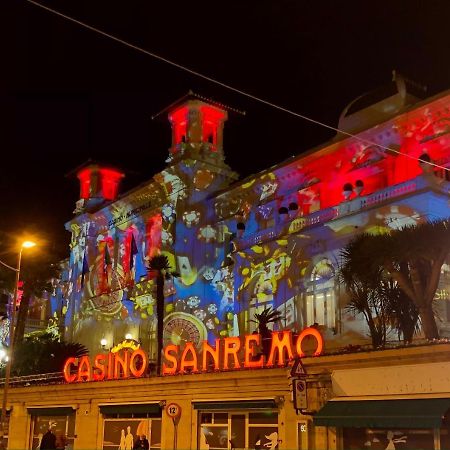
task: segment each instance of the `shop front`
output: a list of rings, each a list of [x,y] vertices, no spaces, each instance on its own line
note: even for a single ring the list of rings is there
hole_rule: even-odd
[[[450,449],[449,429],[447,415],[450,408],[450,398],[430,398],[428,399],[357,400],[340,400],[328,402],[314,417],[315,426],[337,427],[342,431],[343,450],[369,449],[391,450],[398,449],[420,449],[425,450]]]
[[[198,446],[199,450],[239,449],[244,448],[278,449],[279,440],[278,415],[278,405],[274,399],[268,400],[231,401],[215,402],[193,402],[193,408],[198,414],[199,427],[198,432]]]
[[[102,417],[103,430],[102,437],[102,450],[126,450],[134,447],[137,440],[141,437],[147,440],[151,450],[161,449],[161,432],[162,410],[159,403],[150,403],[152,404],[100,405],[99,410]]]
[[[30,419],[30,437],[29,448],[34,450],[41,448],[42,441],[46,433],[51,429],[54,436],[55,445],[57,449],[73,448],[75,433],[75,410],[71,407],[47,407],[35,408],[31,407],[27,409]]]
[[[449,344],[413,347],[319,358],[314,364],[323,368],[328,365],[331,383],[330,398],[323,402],[313,416],[314,429],[316,435],[333,433],[337,436],[336,448],[343,450],[365,450],[369,449],[392,450],[398,449],[419,450],[437,450],[450,449],[450,381]]]

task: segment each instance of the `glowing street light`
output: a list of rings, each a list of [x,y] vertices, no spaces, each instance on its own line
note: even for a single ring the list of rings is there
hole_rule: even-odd
[[[23,242],[21,247],[24,248],[31,248],[37,245],[36,244],[36,243],[32,241],[25,241]]]
[[[17,300],[21,266],[22,255],[23,249],[27,249],[36,246],[35,242],[28,240],[24,240],[20,246],[16,268],[3,264],[7,267],[16,272],[13,301],[11,311],[9,337],[9,355],[5,356],[6,365],[5,374],[5,378],[3,388],[3,393],[2,406],[0,420],[0,448],[5,448],[4,437],[6,429],[6,414],[8,391],[12,365],[13,361],[14,337],[15,332],[14,325]]]

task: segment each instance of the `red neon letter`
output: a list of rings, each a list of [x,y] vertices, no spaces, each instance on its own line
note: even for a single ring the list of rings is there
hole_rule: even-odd
[[[79,361],[78,370],[78,376],[77,381],[80,381],[79,382],[83,381],[83,377],[86,377],[85,381],[90,381],[91,379],[91,372],[90,361],[88,356],[82,356]]]
[[[173,345],[169,345],[164,348],[164,357],[167,361],[172,363],[171,367],[167,365],[163,361],[163,366],[162,371],[163,375],[167,375],[174,374],[177,372],[178,364],[177,355],[178,357],[178,347],[179,346],[171,344]],[[174,352],[174,355],[170,354]]]
[[[278,366],[285,366],[285,349],[289,360],[293,359],[293,356],[291,340],[291,331],[282,331],[282,338],[280,339],[280,332],[272,332],[272,343],[269,358],[267,362],[267,366],[270,367],[274,365],[275,354],[278,353]]]
[[[77,377],[76,373],[72,375],[70,373],[70,367],[73,363],[74,366],[77,361],[77,358],[71,357],[65,361],[65,362],[63,370],[64,377],[67,383],[71,383],[75,381]]]
[[[228,364],[229,355],[233,356],[234,362],[233,367],[239,370],[240,366],[237,354],[240,349],[240,341],[239,337],[230,337],[224,339],[224,354],[223,369],[229,369]]]
[[[106,365],[107,355],[103,354],[97,354],[95,357],[94,362],[93,379],[97,381],[101,381],[105,379],[106,373]]]
[[[298,356],[301,357],[305,356],[302,347],[302,342],[306,336],[312,336],[316,338],[317,344],[316,349],[313,356],[318,356],[322,353],[323,347],[323,338],[317,329],[312,327],[308,327],[303,330],[298,337],[296,344],[296,351]]]
[[[125,349],[124,354],[125,358],[121,358],[119,352],[115,353],[114,362],[114,379],[118,379],[121,378],[121,371],[123,375],[122,378],[126,378],[125,379],[129,377],[129,373],[128,369],[129,365],[129,353]]]
[[[130,363],[130,370],[132,375],[137,378],[142,376],[144,373],[147,367],[148,362],[147,357],[145,353],[142,349],[138,348],[131,354]],[[135,359],[140,356],[142,365],[139,369],[136,366]]]
[[[180,373],[184,373],[193,372],[193,373],[198,372],[198,360],[196,350],[192,342],[187,342],[181,357],[180,368]],[[188,360],[186,359],[189,352],[192,356],[192,359]],[[187,371],[185,367],[192,367],[192,371]]]
[[[245,353],[244,368],[259,368],[263,367],[264,363],[264,358],[262,354],[258,360],[253,360],[254,356],[254,350],[255,346],[256,346],[260,346],[261,335],[257,334],[250,335],[245,335]],[[250,344],[254,341],[255,345]]]
[[[109,380],[113,379],[114,373],[113,375],[114,363],[114,354],[110,352],[108,355],[108,366],[107,379]]]
[[[203,341],[202,352],[202,371],[208,371],[208,355],[211,357],[214,363],[214,370],[220,370],[219,359],[220,343],[220,339],[215,339],[215,348],[211,347],[207,341]]]

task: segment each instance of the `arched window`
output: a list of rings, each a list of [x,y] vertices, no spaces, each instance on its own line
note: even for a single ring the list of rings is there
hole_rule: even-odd
[[[328,258],[324,258],[315,264],[311,274],[310,280],[308,284],[306,298],[306,325],[310,326],[314,324],[328,328],[334,328],[336,320],[335,278],[335,270],[331,262]]]

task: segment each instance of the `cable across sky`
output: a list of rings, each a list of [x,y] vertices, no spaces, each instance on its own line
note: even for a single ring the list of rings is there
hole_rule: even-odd
[[[254,95],[211,77],[152,52],[111,34],[42,4],[34,0],[27,0],[25,1],[85,28],[135,50],[184,71],[188,73],[246,97],[258,102],[322,127],[355,139],[364,144],[370,146],[374,146],[390,152],[398,154],[445,171],[450,171],[447,167],[428,161],[422,160],[412,155],[403,153],[394,148],[388,147],[360,137],[356,135],[294,111]]]

